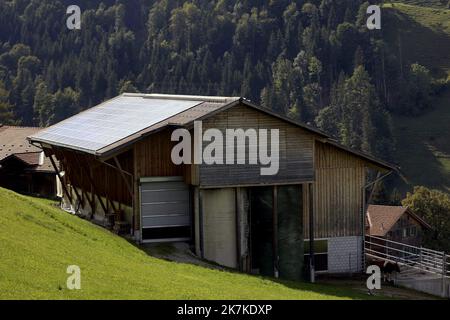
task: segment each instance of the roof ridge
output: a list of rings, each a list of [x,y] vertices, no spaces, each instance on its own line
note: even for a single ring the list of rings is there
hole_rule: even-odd
[[[390,207],[395,207],[408,208],[408,206],[404,207],[406,206],[400,205],[391,205],[375,204],[369,204],[369,206],[375,206]]]
[[[139,97],[151,99],[156,99],[179,100],[199,101],[210,102],[230,102],[238,100],[243,99],[242,97],[232,96],[216,96],[194,95],[184,95],[170,94],[148,93],[122,93],[122,96],[135,97]]]
[[[42,129],[42,127],[28,126],[20,126],[4,125],[0,125],[1,128],[5,128],[22,129]]]

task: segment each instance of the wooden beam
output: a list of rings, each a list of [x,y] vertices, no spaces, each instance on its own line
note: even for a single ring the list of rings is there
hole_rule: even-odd
[[[313,284],[315,281],[315,260],[314,253],[315,255],[314,248],[314,208],[313,201],[314,203],[313,185],[311,182],[309,185],[309,241],[309,260],[310,276],[310,280]]]
[[[48,157],[49,158],[54,169],[59,179],[63,189],[65,193],[69,199],[70,205],[73,206],[73,201],[72,197],[68,191],[67,188],[65,181],[65,179],[63,179],[61,175],[58,167],[57,167],[55,162],[52,156],[52,154],[49,154]]]
[[[235,192],[235,214],[236,242],[236,248],[237,256],[236,254],[238,269],[240,271],[242,271],[241,256],[241,238],[240,217],[241,217],[240,210],[240,193],[241,189],[237,187],[238,188],[234,188]]]
[[[114,156],[114,160],[116,164],[117,168],[116,169],[120,172],[121,176],[125,183],[132,200],[134,196],[134,193],[131,186],[124,173],[125,172],[122,168],[119,161],[116,156]],[[128,173],[131,177],[133,180],[133,175],[132,175]]]
[[[198,191],[199,197],[199,231],[200,251],[200,256],[203,260],[204,256],[204,235],[203,233],[204,231],[203,226],[204,228],[203,221],[203,198],[202,191],[199,187]]]
[[[93,212],[95,209],[95,200],[93,196],[90,199],[89,194],[89,193],[83,189],[82,190],[82,195],[84,195],[84,196],[87,200],[91,208],[91,212]]]
[[[66,158],[68,160],[68,154],[66,154],[63,152],[62,156],[62,160],[64,163],[68,174],[69,180],[75,182],[75,174],[71,168],[67,164]],[[72,190],[74,190],[76,196],[83,209],[84,209],[84,204],[81,197],[76,188],[77,187],[72,185]]]
[[[107,208],[97,191],[97,189],[90,172],[90,170],[85,169],[81,164],[79,161],[80,169],[81,167],[82,171],[85,171],[87,177],[92,188],[93,192],[97,197],[101,206],[105,213],[106,215],[108,212]],[[77,160],[78,162],[78,157],[75,153],[75,157]]]
[[[273,213],[272,211],[273,217],[273,244],[272,242],[273,248],[273,254],[274,274],[275,278],[279,278],[279,266],[278,245],[278,200],[277,193],[278,189],[277,186],[273,186],[272,190],[273,192]]]
[[[114,212],[114,214],[115,216],[118,212],[117,208],[112,200],[110,199],[109,194],[108,192],[105,192],[105,197],[107,201],[111,207]],[[104,166],[105,174],[105,183],[108,184],[108,181],[107,166]],[[94,159],[100,162],[102,162],[97,159]]]
[[[136,146],[134,146],[133,151],[133,192],[134,195],[132,199],[132,204],[133,208],[132,213],[133,211],[132,220],[132,225],[133,235],[135,235],[136,230],[139,230],[140,222],[137,220],[140,219],[140,204],[139,183],[140,171],[138,167],[137,156]],[[142,235],[139,236],[142,238]]]

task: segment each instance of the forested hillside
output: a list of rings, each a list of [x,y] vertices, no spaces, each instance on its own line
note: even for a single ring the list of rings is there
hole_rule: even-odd
[[[195,0],[188,1],[168,0],[155,1],[147,0],[76,1],[60,0],[0,0],[0,123],[47,126],[115,95],[127,91],[214,95],[240,95],[297,119],[317,126],[333,135],[343,143],[395,163],[392,115],[418,116],[431,108],[434,99],[443,93],[448,85],[446,77],[413,60],[403,59],[402,49],[389,44],[392,40],[383,24],[381,30],[369,30],[366,26],[368,2],[360,0],[221,0],[217,1]],[[82,11],[81,30],[69,30],[66,26],[66,7],[72,4],[80,5]],[[432,6],[445,7],[444,1],[429,1]]]

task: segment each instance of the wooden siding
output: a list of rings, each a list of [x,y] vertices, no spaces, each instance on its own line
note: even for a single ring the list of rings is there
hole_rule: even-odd
[[[136,162],[137,178],[141,177],[162,176],[179,176],[183,175],[182,166],[178,166],[173,163],[170,156],[172,147],[174,144],[171,140],[171,132],[168,130],[164,130],[151,135],[135,144],[136,154]]]
[[[179,142],[171,141],[172,129],[164,129],[149,136],[135,143],[133,148],[134,160],[134,175],[135,179],[134,184],[134,213],[135,217],[134,226],[135,230],[139,230],[140,226],[140,199],[139,190],[140,178],[147,177],[174,176],[183,176],[186,183],[190,184],[194,183],[192,171],[195,165],[177,165],[172,162],[171,157],[172,147]]]
[[[361,159],[349,153],[330,145],[324,144],[316,140],[315,147],[315,181],[313,186],[314,198],[314,238],[321,238],[351,236],[361,235],[361,215],[363,203],[363,193],[362,189],[365,183],[365,175],[367,163]],[[306,209],[304,214],[305,238],[309,238],[309,221],[308,212]]]
[[[91,194],[96,194],[102,197],[130,206],[132,203],[132,198],[123,179],[118,170],[95,159],[94,156],[82,153],[78,153],[67,149],[60,148],[53,151],[62,165],[66,178],[71,185],[82,190],[82,194],[83,200],[89,201],[83,193],[88,192]],[[126,152],[118,156],[122,169],[130,173],[133,173],[133,161],[131,152]],[[110,160],[108,163],[113,166],[115,166],[114,162]],[[90,173],[94,186],[89,178]],[[128,175],[129,182],[131,185],[131,179]]]
[[[139,182],[140,177],[169,176],[183,176],[187,184],[191,182],[191,165],[177,165],[172,162],[171,157],[171,153],[173,146],[179,143],[171,141],[171,136],[172,130],[166,129],[159,132],[155,133],[136,143],[134,147],[135,148],[136,162],[136,178]]]
[[[199,173],[200,185],[205,187],[216,186],[229,186],[290,183],[299,183],[307,181],[312,181],[314,178],[313,161],[313,135],[308,132],[289,123],[243,105],[238,105],[203,121],[203,132],[210,128],[217,128],[222,132],[224,139],[224,144],[226,140],[225,135],[225,129],[279,129],[279,172],[275,175],[261,175],[260,169],[260,165],[252,165],[248,164],[248,158],[249,144],[246,140],[246,164],[235,164],[231,165],[223,164],[219,164],[209,165],[205,164],[199,165]],[[203,147],[207,146],[210,142],[204,142]],[[224,147],[223,154],[226,158],[226,151]],[[270,133],[267,141],[270,143]],[[236,147],[235,149],[235,160],[236,158]]]
[[[406,212],[405,212],[389,231],[386,236],[386,239],[410,245],[417,246],[421,246],[423,239],[423,234],[424,230],[422,225],[413,217]],[[411,228],[415,228],[415,234],[407,233],[409,228],[409,232],[411,232]],[[406,237],[405,233],[406,231]]]

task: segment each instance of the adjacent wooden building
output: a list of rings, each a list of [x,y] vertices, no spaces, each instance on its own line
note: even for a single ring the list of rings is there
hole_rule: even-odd
[[[425,232],[431,230],[431,226],[408,207],[398,206],[376,205],[369,205],[367,210],[366,229],[366,234],[376,237],[418,247],[422,247],[423,237]]]
[[[0,126],[0,187],[8,188],[20,193],[52,198],[56,197],[57,182],[56,177],[56,173],[48,158],[45,157],[43,151],[39,148],[30,144],[26,137],[42,129],[35,127],[5,126]]]
[[[396,168],[384,162],[342,146],[320,131],[282,116],[239,97],[212,97],[145,94],[124,94],[30,136],[30,141],[41,146],[47,156],[60,161],[64,173],[65,201],[80,213],[129,233],[139,242],[190,241],[199,257],[243,271],[300,280],[308,268],[324,272],[354,272],[362,270],[365,202],[365,195],[368,188],[367,174],[369,170],[387,172]],[[261,168],[268,166],[260,163],[218,164],[195,163],[175,164],[171,157],[172,149],[179,142],[171,139],[174,130],[182,128],[191,132],[193,146],[201,144],[205,149],[211,141],[195,140],[195,128],[200,122],[203,130],[215,129],[224,134],[230,129],[278,130],[279,169],[276,175],[261,175]],[[252,146],[250,138],[245,140],[246,159],[261,146]],[[243,155],[224,146],[223,153],[234,152],[235,160]]]

